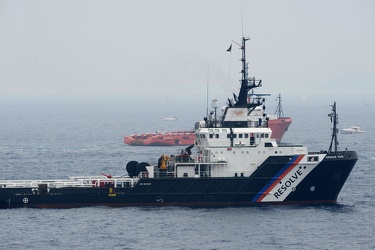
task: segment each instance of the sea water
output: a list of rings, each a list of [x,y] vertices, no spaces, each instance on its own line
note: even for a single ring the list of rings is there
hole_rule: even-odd
[[[375,131],[374,112],[370,109],[360,111],[341,108],[338,103],[339,127],[359,124],[367,132],[363,134],[339,135],[340,149],[357,150],[359,159],[340,194],[337,205],[323,206],[272,206],[240,208],[132,207],[117,208],[95,207],[64,209],[6,209],[0,211],[0,249],[209,249],[375,249],[375,198],[373,184],[375,178],[373,136]],[[177,154],[182,147],[136,147],[123,144],[123,136],[135,133],[174,130],[189,130],[206,114],[204,109],[176,114],[178,121],[162,121],[164,113],[146,109],[133,110],[123,103],[89,104],[13,103],[9,102],[0,105],[0,179],[40,179],[63,178],[79,175],[97,175],[102,172],[114,175],[124,175],[126,165],[130,160],[145,161],[155,165],[160,154]],[[331,110],[327,105],[283,107],[294,121],[283,138],[283,142],[296,142],[306,145],[311,151],[328,150],[332,126],[327,115]]]

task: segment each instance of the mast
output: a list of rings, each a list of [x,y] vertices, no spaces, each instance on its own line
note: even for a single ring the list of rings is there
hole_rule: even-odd
[[[242,73],[241,86],[239,94],[238,99],[234,106],[239,107],[243,106],[246,107],[247,105],[247,97],[248,91],[249,91],[254,88],[262,86],[261,85],[261,80],[255,80],[255,78],[249,79],[248,74],[248,67],[246,61],[246,41],[250,40],[250,38],[247,38],[243,37],[242,40],[241,51],[242,49],[242,56],[241,60],[242,64],[242,68],[241,73]]]
[[[276,116],[276,113],[278,118],[283,117],[284,117],[283,110],[281,104],[281,98],[282,100],[281,95],[280,92],[277,98],[278,100],[278,105],[276,110],[275,113]]]
[[[206,117],[208,117],[208,112],[209,114],[208,107],[208,103],[209,87],[209,66],[208,64],[207,71],[207,88],[206,92],[207,90],[206,97],[206,108],[207,106],[206,113]]]
[[[225,110],[221,120],[221,127],[228,127],[232,128],[237,127],[247,127],[248,125],[247,116],[258,106],[263,104],[264,99],[258,98],[254,101],[250,102],[248,100],[248,92],[253,89],[261,86],[261,80],[256,80],[255,77],[249,79],[248,72],[248,64],[246,60],[246,41],[251,40],[248,38],[242,37],[242,46],[234,41],[235,44],[239,45],[242,52],[241,62],[242,64],[242,68],[241,72],[242,76],[240,81],[241,85],[240,90],[238,96],[233,93],[233,101],[228,98],[228,106]],[[236,117],[232,116],[227,116],[228,112],[232,113],[236,113]]]
[[[330,145],[328,152],[331,153],[332,153],[332,147],[334,143],[334,151],[336,155],[337,153],[337,145],[339,144],[338,142],[337,135],[338,131],[337,127],[338,121],[338,115],[336,111],[336,103],[335,101],[333,105],[329,105],[332,107],[332,112],[329,114],[328,115],[331,119],[331,123],[333,123],[332,136],[331,142]]]

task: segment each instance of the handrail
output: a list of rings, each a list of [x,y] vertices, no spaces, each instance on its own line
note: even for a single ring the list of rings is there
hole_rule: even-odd
[[[126,183],[131,186],[138,182],[139,178],[122,177],[116,178],[102,178],[101,176],[97,176],[97,178],[93,177],[71,177],[70,179],[62,180],[0,180],[0,188],[41,188],[40,185],[46,183],[48,188],[53,187],[53,188],[74,187],[100,187],[100,184],[112,184],[116,186],[119,183]],[[99,185],[96,184],[99,183]]]

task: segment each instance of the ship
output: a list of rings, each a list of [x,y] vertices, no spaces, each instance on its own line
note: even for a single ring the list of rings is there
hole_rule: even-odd
[[[133,146],[186,146],[190,145],[194,143],[196,138],[194,129],[189,131],[175,131],[165,132],[145,133],[130,135],[124,137],[124,143]]]
[[[340,132],[342,133],[340,134],[350,134],[365,133],[366,131],[362,129],[358,126],[350,126],[352,127],[342,129]]]
[[[161,120],[166,121],[175,121],[179,119],[176,117],[170,116],[168,116],[164,118]]]
[[[279,143],[280,143],[282,138],[292,122],[292,118],[290,117],[285,116],[282,107],[281,102],[282,98],[280,92],[277,98],[278,102],[278,104],[275,113],[270,119],[268,123],[268,125],[271,129],[272,130],[272,134],[271,138],[275,138],[278,144]],[[272,118],[276,116],[276,118]]]
[[[163,154],[151,165],[147,162],[129,161],[126,166],[126,174],[122,176],[113,176],[107,173],[95,176],[78,176],[60,180],[0,180],[0,208],[28,207],[33,208],[65,208],[91,206],[109,206],[113,207],[136,206],[179,206],[200,207],[245,206],[303,204],[328,204],[337,203],[338,196],[358,159],[356,152],[348,150],[340,151],[338,147],[336,101],[332,106],[330,117],[333,125],[331,142],[327,150],[311,152],[305,146],[298,144],[279,144],[272,137],[271,127],[261,125],[267,120],[248,122],[248,113],[261,104],[262,98],[257,103],[248,103],[246,99],[249,91],[262,86],[260,80],[247,77],[246,43],[250,38],[242,37],[241,53],[242,74],[238,98],[226,107],[221,117],[205,117],[194,125],[197,142],[187,147],[178,155]]]
[[[188,146],[195,143],[196,138],[194,130],[187,130],[183,131],[158,132],[150,133],[141,133],[130,135],[124,137],[124,143],[131,146]],[[271,138],[276,139],[277,143],[280,143],[285,133],[288,129],[293,120],[289,117],[284,116],[281,104],[281,94],[276,98],[279,100],[277,108],[274,115],[266,114],[265,110],[265,106],[259,106],[255,107],[253,111],[249,114],[248,118],[248,122],[255,121],[257,122],[260,119],[264,119],[265,115],[267,122],[263,123],[264,125],[269,127],[272,131]],[[265,94],[255,94],[253,93],[248,95],[248,102],[250,103],[252,99],[256,99],[261,98]],[[264,100],[261,102],[264,104]]]

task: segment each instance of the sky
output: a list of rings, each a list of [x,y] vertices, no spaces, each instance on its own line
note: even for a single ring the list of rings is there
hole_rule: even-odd
[[[318,0],[314,1],[280,0],[261,1],[219,0],[157,0],[105,0],[66,0],[62,1],[36,0],[0,0],[0,99],[7,100],[114,100],[127,100],[140,103],[152,100],[182,105],[191,102],[204,103],[215,98],[224,104],[226,99],[239,89],[241,51],[235,43],[241,43],[242,36],[251,37],[247,44],[247,53],[250,75],[262,80],[263,85],[258,93],[270,93],[274,98],[280,92],[286,102],[314,104],[319,100],[351,100],[361,104],[374,102],[375,84],[375,0]],[[233,48],[231,53],[225,52],[232,43]]]

